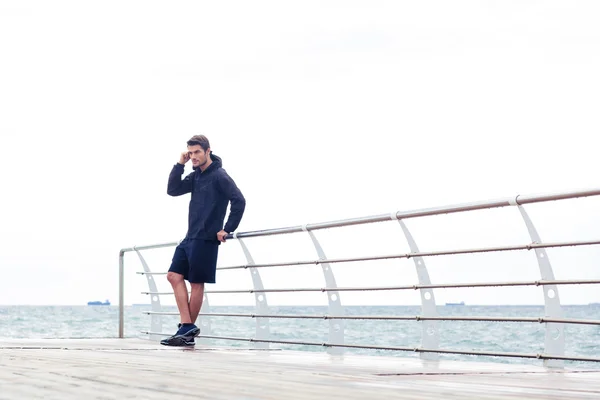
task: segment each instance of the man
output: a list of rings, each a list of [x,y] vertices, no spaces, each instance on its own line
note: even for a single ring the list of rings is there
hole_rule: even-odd
[[[181,320],[178,331],[172,336],[161,341],[162,345],[177,346],[195,346],[194,338],[199,335],[200,330],[195,324],[202,305],[205,283],[215,283],[216,268],[219,245],[226,240],[226,236],[237,229],[245,209],[245,198],[233,180],[222,167],[222,160],[212,153],[208,139],[203,135],[195,135],[187,143],[188,151],[181,154],[179,162],[174,165],[169,176],[167,193],[171,196],[179,196],[191,192],[191,199],[189,204],[188,229],[186,236],[176,248],[167,277],[173,289]],[[181,180],[185,165],[191,158],[194,171]],[[231,202],[230,215],[224,226],[223,224],[229,202]],[[190,283],[191,293],[189,299],[185,279]]]

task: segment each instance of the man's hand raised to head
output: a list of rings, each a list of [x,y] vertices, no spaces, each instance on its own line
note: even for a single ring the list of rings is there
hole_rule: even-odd
[[[220,242],[226,242],[226,236],[229,234],[226,231],[222,230],[217,233],[217,237]]]
[[[182,165],[184,165],[189,161],[190,157],[190,155],[188,151],[181,153],[180,159],[178,163]]]

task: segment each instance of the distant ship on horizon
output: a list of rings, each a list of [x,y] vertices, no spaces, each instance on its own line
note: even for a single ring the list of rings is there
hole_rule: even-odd
[[[86,304],[89,306],[97,305],[106,306],[110,306],[111,304],[109,300],[108,299],[104,302],[98,301],[91,301]]]
[[[458,303],[446,303],[446,306],[463,306],[465,305],[464,301],[462,301]]]

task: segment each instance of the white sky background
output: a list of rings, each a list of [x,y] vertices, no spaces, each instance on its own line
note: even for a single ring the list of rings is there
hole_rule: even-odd
[[[188,196],[173,198],[166,195],[167,176],[190,136],[203,132],[248,200],[240,232],[526,194],[598,187],[598,146],[600,95],[600,3],[593,1],[341,1],[169,2],[143,1],[0,1],[0,304],[77,304],[108,298],[117,303],[118,250],[123,247],[177,240],[185,236]],[[406,221],[422,251],[530,242],[515,207],[506,209]],[[426,259],[433,282],[540,279],[532,252]],[[600,238],[600,198],[526,207],[545,241]],[[409,251],[397,222],[316,233],[329,257],[400,253]],[[413,260],[334,266],[339,286],[416,284]],[[540,288],[436,290],[437,302],[465,300],[469,304],[544,304]],[[600,278],[599,248],[549,250],[557,279]],[[257,262],[317,258],[305,234],[247,242]],[[325,285],[318,266],[262,272],[266,287],[321,287]],[[349,295],[342,293],[343,304],[420,304],[417,291]],[[597,286],[560,287],[561,301],[570,304],[600,301]],[[128,302],[146,302],[137,292],[147,289],[133,255],[127,255]],[[220,273],[214,289],[252,287],[247,271]],[[327,304],[323,293],[311,295],[268,295],[269,303]],[[221,246],[220,266],[246,263],[236,242]],[[152,270],[167,270],[173,248],[146,254]],[[214,296],[210,303],[254,304],[252,295]]]

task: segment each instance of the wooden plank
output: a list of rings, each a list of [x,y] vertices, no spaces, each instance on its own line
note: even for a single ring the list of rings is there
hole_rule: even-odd
[[[547,370],[540,366],[449,361],[425,362],[417,359],[347,355],[331,356],[324,353],[204,347],[199,345],[194,349],[172,348],[137,339],[100,339],[66,340],[0,340],[0,399],[42,398],[47,399],[185,399],[191,395],[197,398],[238,400],[303,399],[462,399],[466,398],[489,399],[600,399],[600,370]]]

